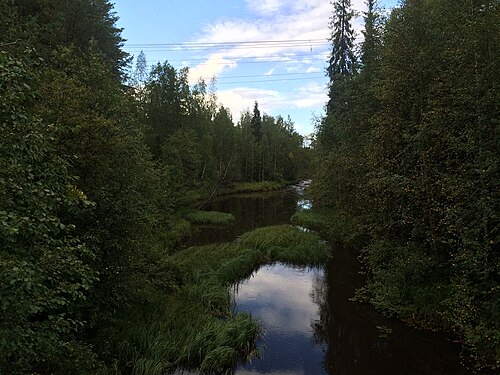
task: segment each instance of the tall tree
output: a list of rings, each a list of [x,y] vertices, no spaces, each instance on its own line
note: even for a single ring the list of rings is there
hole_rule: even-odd
[[[377,0],[366,0],[367,11],[364,14],[364,20],[365,26],[363,31],[364,39],[361,48],[361,60],[363,71],[373,71],[380,60],[380,49],[382,44],[382,40],[383,18],[380,12]]]
[[[260,111],[258,107],[258,105],[257,101],[255,101],[252,118],[251,121],[252,131],[255,138],[257,142],[259,142],[262,136],[262,119]]]
[[[327,71],[331,82],[335,80],[339,76],[347,76],[351,75],[355,72],[356,57],[355,59],[354,48],[355,35],[352,26],[352,20],[354,13],[351,7],[351,0],[336,0],[332,2],[334,9],[330,22],[332,50]]]

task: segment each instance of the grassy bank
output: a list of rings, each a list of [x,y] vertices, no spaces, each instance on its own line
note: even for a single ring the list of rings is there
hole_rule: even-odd
[[[320,233],[324,237],[331,241],[339,242],[347,246],[357,247],[362,243],[364,239],[362,234],[363,232],[355,218],[327,208],[313,208],[309,209],[303,209],[296,212],[291,219],[291,224],[314,230]]]
[[[228,374],[240,359],[249,359],[257,355],[256,341],[261,335],[261,328],[259,323],[246,314],[235,314],[231,305],[230,286],[249,275],[261,265],[277,261],[303,266],[320,264],[326,260],[329,251],[316,234],[303,231],[288,225],[260,228],[247,233],[235,242],[192,247],[162,259],[161,269],[170,271],[162,274],[170,281],[158,284],[144,282],[138,291],[138,300],[122,312],[111,332],[103,332],[103,337],[113,337],[114,341],[107,344],[119,348],[118,367],[134,374],[161,374],[180,366],[199,369],[205,373]]]
[[[286,186],[286,182],[268,181],[264,181],[260,182],[250,182],[236,183],[229,187],[222,190],[221,191],[220,195],[231,194],[243,193],[256,192],[260,192],[273,191],[282,189]]]
[[[234,224],[235,218],[232,214],[214,211],[191,211],[187,213],[186,212],[185,217],[190,223],[198,225],[229,225]]]

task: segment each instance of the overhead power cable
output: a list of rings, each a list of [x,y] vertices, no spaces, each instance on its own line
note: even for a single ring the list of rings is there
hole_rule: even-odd
[[[323,58],[315,58],[293,59],[269,60],[245,61],[228,60],[224,62],[218,62],[198,63],[193,65],[197,66],[201,66],[222,65],[231,65],[232,63],[241,64],[248,64],[271,63],[295,63],[318,62],[323,62],[327,61],[327,57]],[[189,63],[189,59],[184,60],[180,60],[177,62],[184,62]],[[157,64],[159,61],[152,63],[148,60],[147,64]],[[170,64],[173,60],[167,60]]]
[[[271,44],[293,44],[300,43],[304,44],[315,43],[325,43],[329,41],[326,39],[288,39],[284,40],[271,40],[249,41],[240,41],[218,42],[186,42],[182,43],[178,42],[174,43],[145,43],[135,44],[131,43],[129,44],[125,43],[125,47],[135,47],[137,48],[155,46],[184,47],[188,46],[193,47],[216,46],[239,45],[253,45],[258,44],[262,45]]]
[[[289,78],[277,79],[255,80],[244,81],[222,82],[217,82],[216,80],[216,85],[237,84],[257,83],[274,82],[286,82],[291,81],[310,80],[314,80],[326,77],[323,74],[318,76],[313,77],[297,78]]]
[[[292,73],[275,73],[269,74],[249,75],[229,76],[216,78],[219,79],[223,79],[244,78],[265,77],[285,76],[302,75],[318,74],[317,73],[319,72],[296,72]]]

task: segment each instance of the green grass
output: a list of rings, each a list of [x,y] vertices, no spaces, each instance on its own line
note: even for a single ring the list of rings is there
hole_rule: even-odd
[[[162,275],[167,274],[175,287],[168,285],[166,289],[161,285],[146,281],[138,290],[141,294],[140,303],[132,304],[122,311],[110,332],[101,333],[102,337],[115,337],[109,347],[118,348],[120,367],[126,372],[143,375],[150,374],[162,374],[179,367],[195,369],[208,374],[229,374],[240,359],[248,360],[260,354],[256,344],[262,333],[260,323],[246,314],[235,314],[231,303],[230,286],[248,276],[262,265],[277,261],[303,266],[320,264],[326,260],[329,251],[316,234],[288,225],[259,228],[247,233],[234,242],[191,247],[164,258],[164,265],[156,267]],[[169,275],[175,269],[178,275]]]
[[[259,250],[266,261],[271,262],[278,261],[300,266],[318,265],[326,261],[328,254],[328,249],[325,244],[321,241],[318,235],[312,232],[307,232],[289,225],[282,225],[278,226],[262,227],[242,235],[238,241],[242,246]]]
[[[283,182],[271,181],[263,181],[261,182],[250,182],[236,183],[231,187],[224,189],[220,194],[232,194],[241,193],[258,192],[262,192],[278,190],[283,189],[287,184]]]
[[[184,219],[177,219],[170,229],[159,230],[155,237],[155,247],[159,248],[161,252],[168,253],[172,251],[172,247],[176,247],[183,240],[191,235],[192,225],[188,220]]]
[[[204,225],[229,225],[234,224],[235,218],[232,214],[214,211],[192,211],[185,215],[186,219],[193,224]]]
[[[327,208],[313,208],[309,209],[303,209],[296,212],[291,219],[291,224],[317,231],[330,240],[337,241],[346,245],[355,247],[363,242],[362,233],[364,232],[360,227],[360,223],[357,222],[355,218]]]

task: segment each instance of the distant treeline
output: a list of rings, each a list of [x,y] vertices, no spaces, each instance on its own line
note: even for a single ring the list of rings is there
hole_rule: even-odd
[[[500,3],[496,0],[405,0],[388,15],[378,8],[376,1],[367,0],[368,10],[364,15],[365,22],[364,41],[356,47],[351,23],[354,15],[349,0],[335,0],[331,25],[332,54],[328,70],[330,81],[327,114],[317,128],[315,174],[313,178],[315,205],[331,208],[335,213],[334,223],[355,223],[347,240],[359,247],[369,282],[358,297],[368,301],[387,313],[423,326],[452,330],[463,338],[479,366],[500,368],[500,188],[499,80],[500,76]]]

